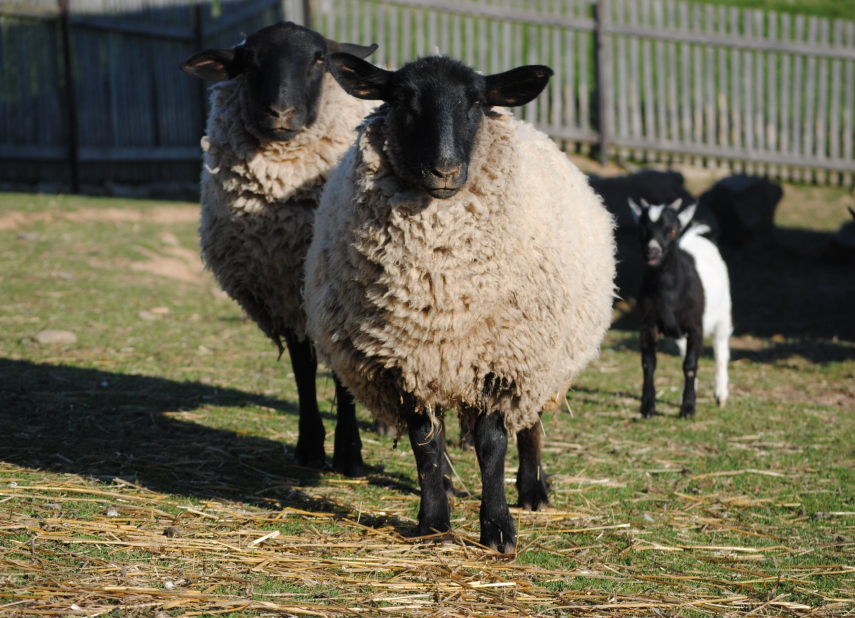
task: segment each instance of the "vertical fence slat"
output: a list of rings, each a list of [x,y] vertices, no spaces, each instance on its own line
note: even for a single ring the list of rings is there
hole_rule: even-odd
[[[630,117],[629,133],[635,138],[642,137],[641,88],[640,42],[638,36],[629,37],[629,74],[628,93]],[[629,0],[628,15],[630,26],[638,27],[638,0]]]
[[[779,62],[779,54],[775,52],[766,53],[767,63],[767,103],[766,126],[766,148],[772,152],[777,152],[779,147],[777,133],[778,119],[778,90]],[[778,14],[771,11],[768,15],[768,38],[773,41],[779,41],[778,28]]]
[[[706,144],[711,146],[716,144],[716,117],[715,113],[716,107],[715,68],[715,50],[713,45],[705,45],[705,71],[704,112],[705,140]],[[705,9],[704,31],[710,36],[714,33],[715,12],[713,5],[707,5]]]
[[[755,146],[759,151],[765,149],[765,91],[764,54],[760,52],[752,54],[756,71],[754,81],[755,92],[754,95],[754,124]],[[765,23],[763,11],[753,11],[754,18],[755,36],[758,38],[765,38],[764,27]]]
[[[646,37],[641,41],[642,51],[643,85],[644,137],[651,140],[657,139],[657,132],[655,124],[655,113],[653,80],[654,66],[653,62],[652,45],[651,39]],[[645,27],[651,27],[651,0],[641,0],[641,24]]]
[[[701,145],[703,138],[703,67],[701,63],[702,53],[701,45],[697,44],[692,46],[692,74],[693,78],[692,91],[693,95],[692,114],[692,141],[697,145]],[[701,29],[701,6],[696,4],[692,6],[691,21],[691,29],[693,33],[700,33]],[[693,162],[697,165],[700,161],[696,157]]]
[[[586,31],[581,31],[577,36],[578,54],[577,52],[579,81],[577,92],[579,97],[578,108],[578,116],[579,126],[585,130],[590,131],[594,130],[591,121],[591,100],[590,96],[591,88],[591,83],[589,77],[589,64],[588,60],[590,55],[591,41],[592,35]]]
[[[670,119],[670,133],[669,138],[675,142],[680,141],[680,120],[678,100],[677,46],[676,43],[670,42],[667,44],[668,54],[668,68],[667,72],[668,82],[668,94],[667,98],[668,106],[668,116]],[[672,0],[667,0],[666,4],[668,20],[667,28],[677,29],[676,16],[676,3]]]
[[[742,69],[743,107],[742,113],[743,127],[743,137],[746,150],[750,151],[754,149],[755,143],[754,137],[753,106],[754,95],[753,88],[754,77],[753,72],[753,51],[742,51],[743,65]],[[750,11],[746,10],[743,13],[743,25],[745,32],[745,37],[750,40],[754,35],[754,23]],[[753,165],[749,165],[745,167],[749,174],[753,169]]]
[[[829,62],[827,58],[819,58],[819,68],[816,129],[815,128],[816,157],[820,159],[827,159],[827,153],[828,101],[828,80]],[[830,45],[830,24],[827,19],[823,19],[820,24],[820,41],[822,45]]]
[[[803,145],[802,153],[807,156],[812,155],[814,148],[814,137],[813,130],[815,119],[817,79],[817,61],[815,56],[807,56],[805,78],[805,113],[802,125],[803,137],[802,135]],[[815,45],[817,41],[819,21],[816,17],[810,17],[808,21],[808,45]]]
[[[831,69],[831,93],[829,123],[829,157],[836,160],[840,159],[840,133],[842,80],[841,63],[840,59],[833,59]],[[843,44],[843,29],[844,23],[840,20],[835,20],[833,28],[833,41],[835,47],[842,48]]]
[[[843,136],[842,143],[844,159],[851,162],[853,159],[853,138],[855,138],[855,108],[855,61],[847,59],[845,67],[846,84],[845,87],[845,99],[843,123]],[[851,49],[855,49],[855,22],[848,22],[846,29],[846,46]],[[847,174],[844,178],[844,182],[851,185],[852,179],[852,174]]]
[[[662,141],[668,140],[667,119],[667,105],[666,88],[668,72],[666,68],[665,43],[658,39],[655,43],[656,71],[655,78],[656,84],[657,140]],[[665,29],[664,6],[662,0],[653,0],[653,17],[654,27],[658,30]]]

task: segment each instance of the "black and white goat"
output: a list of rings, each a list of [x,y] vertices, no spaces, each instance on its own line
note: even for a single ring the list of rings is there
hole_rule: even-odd
[[[715,361],[715,396],[719,406],[724,406],[728,396],[728,380],[729,338],[732,333],[730,285],[727,268],[716,246],[702,235],[708,228],[700,224],[690,225],[697,205],[693,203],[680,212],[681,199],[667,205],[650,205],[642,199],[641,207],[629,199],[629,205],[638,223],[639,235],[647,267],[638,297],[638,306],[641,318],[641,352],[644,377],[641,411],[643,418],[649,418],[655,414],[654,372],[656,367],[656,346],[660,334],[676,339],[683,359],[684,381],[680,417],[692,417],[695,413],[698,360],[702,350],[704,336],[712,336]]]

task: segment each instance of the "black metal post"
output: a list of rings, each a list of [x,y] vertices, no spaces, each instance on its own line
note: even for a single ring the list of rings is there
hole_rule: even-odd
[[[311,0],[302,0],[303,11],[304,27],[311,29],[312,27],[311,17],[312,9],[311,5],[312,1]]]
[[[65,90],[69,136],[68,158],[70,171],[72,192],[76,194],[80,192],[79,130],[77,105],[71,53],[71,29],[69,17],[68,0],[59,0],[64,72],[65,78]]]
[[[197,0],[195,6],[195,21],[194,36],[196,51],[202,51],[205,47],[204,42],[203,19],[203,5],[201,0]],[[205,135],[206,129],[207,107],[207,83],[203,80],[198,80],[199,106],[200,118],[202,135]]]
[[[596,26],[595,41],[595,64],[597,76],[598,127],[600,138],[599,147],[601,164],[605,166],[608,160],[608,137],[606,118],[608,101],[607,100],[607,89],[610,85],[606,83],[606,69],[605,64],[608,56],[604,52],[604,22],[607,17],[603,0],[597,0],[594,10],[594,17]]]

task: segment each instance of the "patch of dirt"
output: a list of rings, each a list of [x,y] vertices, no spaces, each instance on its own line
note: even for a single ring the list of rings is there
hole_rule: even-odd
[[[142,247],[136,247],[140,252],[148,256],[149,260],[130,262],[129,269],[138,272],[146,272],[165,277],[193,283],[201,283],[205,273],[203,264],[199,255],[198,251],[193,251],[180,246],[166,246],[162,249],[166,255],[156,253]]]
[[[139,210],[131,208],[88,208],[66,212],[44,212],[30,213],[14,211],[0,215],[0,231],[7,230],[16,230],[39,223],[51,224],[55,221],[69,221],[77,223],[96,222],[148,222],[169,225],[169,224],[192,223],[199,220],[199,208],[195,206],[175,205],[164,205],[145,210]]]

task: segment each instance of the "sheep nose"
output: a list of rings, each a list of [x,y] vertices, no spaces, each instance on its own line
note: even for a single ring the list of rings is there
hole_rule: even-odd
[[[293,105],[288,107],[284,109],[280,109],[272,105],[268,107],[267,111],[270,116],[283,120],[287,120],[294,116],[297,112],[297,108]]]
[[[456,179],[460,176],[462,168],[462,163],[435,162],[430,166],[429,170],[432,175],[436,177],[447,181]]]

